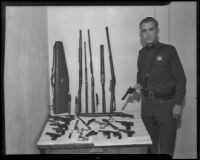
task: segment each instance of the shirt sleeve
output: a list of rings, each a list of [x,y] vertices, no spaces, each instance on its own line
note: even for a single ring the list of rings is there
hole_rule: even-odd
[[[186,92],[186,78],[181,62],[177,52],[176,48],[172,46],[171,51],[171,66],[170,64],[171,68],[171,72],[173,77],[175,81],[176,95],[175,100],[175,104],[177,104],[181,105],[185,96]]]

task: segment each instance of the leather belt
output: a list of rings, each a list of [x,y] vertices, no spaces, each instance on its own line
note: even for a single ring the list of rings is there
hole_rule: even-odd
[[[151,99],[155,99],[153,98],[166,100],[174,98],[175,92],[174,91],[170,93],[165,94],[163,93],[158,93],[146,90],[142,90],[143,95],[148,98]]]

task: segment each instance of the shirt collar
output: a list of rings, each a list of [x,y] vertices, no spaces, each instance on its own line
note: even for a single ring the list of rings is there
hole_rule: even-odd
[[[147,49],[157,49],[159,47],[160,43],[159,41],[156,41],[153,45],[144,47]]]

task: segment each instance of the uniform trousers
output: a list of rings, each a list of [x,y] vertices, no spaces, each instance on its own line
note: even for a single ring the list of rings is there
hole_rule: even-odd
[[[142,97],[141,106],[141,116],[145,126],[147,130],[150,135],[152,142],[151,153],[156,154],[167,154],[173,157],[176,135],[177,123],[177,119],[173,118],[172,111],[174,104],[175,100],[173,99],[168,100],[156,99],[150,99],[144,96]]]

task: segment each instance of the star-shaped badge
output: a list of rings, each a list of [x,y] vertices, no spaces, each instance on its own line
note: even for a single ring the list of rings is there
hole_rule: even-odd
[[[160,56],[157,56],[157,61],[160,61],[164,59]]]

